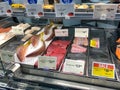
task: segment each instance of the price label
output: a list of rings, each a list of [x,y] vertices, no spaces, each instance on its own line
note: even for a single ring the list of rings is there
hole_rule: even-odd
[[[63,72],[68,73],[72,73],[82,75],[84,74],[84,71],[85,61],[81,60],[76,60],[66,59],[64,64],[63,71]]]
[[[67,5],[63,4],[55,4],[55,9],[56,17],[74,17],[75,15],[75,13],[74,4],[65,4]]]
[[[102,4],[104,5],[98,4],[100,5],[96,4],[95,6],[93,18],[98,19],[104,20],[109,19],[114,19],[115,17],[115,15],[117,11],[117,5],[113,4]]]
[[[45,56],[40,56],[38,62],[38,68],[49,69],[57,70],[56,69],[57,61],[57,57],[53,57]]]
[[[27,16],[38,17],[36,18],[40,17],[39,18],[43,16],[44,16],[43,7],[42,9],[42,4],[27,4],[26,6],[26,10]]]
[[[88,37],[89,29],[87,28],[75,28],[75,37]]]
[[[0,87],[8,87],[7,83],[0,82]]]
[[[14,62],[14,52],[7,51],[1,50],[0,49],[0,53],[1,59],[3,62],[10,63]]]
[[[9,2],[1,2],[0,5],[0,17],[2,15],[6,15],[10,16],[12,14],[12,10],[9,4],[7,3]]]
[[[97,62],[93,62],[92,67],[92,75],[95,76],[109,78],[114,79],[115,77],[115,65],[113,64],[105,63]]]
[[[68,29],[56,29],[55,32],[55,36],[59,37],[63,37],[68,36]]]
[[[100,46],[100,42],[99,38],[92,38],[94,39],[90,40],[90,46],[94,48],[99,48]]]
[[[24,35],[24,30],[20,28],[12,27],[12,28],[11,32],[16,35]]]
[[[13,33],[16,35],[23,35],[24,34],[24,30],[22,29],[15,29]]]

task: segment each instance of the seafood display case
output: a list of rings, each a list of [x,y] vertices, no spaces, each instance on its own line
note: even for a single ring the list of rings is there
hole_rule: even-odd
[[[91,28],[89,28],[88,37],[75,37],[75,29],[77,28],[72,26],[71,28],[63,27],[63,29],[68,29],[69,33],[68,37],[54,37],[54,38],[50,43],[46,49],[44,53],[40,54],[43,56],[45,55],[50,56],[54,56],[59,55],[59,59],[61,56],[63,60],[58,59],[59,64],[59,68],[56,70],[44,68],[38,68],[38,64],[30,65],[20,63],[20,67],[19,65],[18,68],[14,62],[10,63],[5,63],[7,62],[2,61],[1,65],[1,69],[4,74],[6,75],[2,81],[3,81],[8,85],[5,87],[10,87],[13,89],[19,88],[22,89],[41,89],[46,90],[52,88],[50,89],[57,90],[68,90],[68,89],[72,90],[76,89],[77,90],[81,89],[86,90],[98,88],[96,89],[101,90],[101,88],[105,90],[112,90],[120,88],[119,85],[119,78],[118,72],[115,72],[115,78],[113,79],[102,77],[93,76],[92,73],[92,63],[94,62],[98,62],[109,63],[114,64],[113,59],[111,56],[111,52],[109,51],[108,44],[108,39],[107,33],[108,34],[105,29]],[[5,51],[16,52],[16,48],[22,44],[24,44],[29,38],[24,41],[21,41],[24,36],[25,35],[17,35],[12,39],[10,40],[1,47],[1,51],[3,50]],[[84,69],[82,74],[77,74],[72,72],[67,72],[63,69],[64,67],[66,62],[73,61],[80,61],[84,62]],[[38,34],[38,35],[43,31],[45,26],[41,26],[43,27],[31,34],[34,34],[32,35]],[[68,39],[71,42],[66,46],[63,45],[67,42],[63,42]],[[32,24],[31,26],[25,29],[24,31],[30,30],[33,26]],[[77,27],[78,29],[81,28],[87,28],[85,27]],[[68,49],[65,50],[63,49],[64,47]],[[54,46],[54,50],[52,52],[52,50]],[[63,58],[62,54],[65,54]],[[64,44],[59,44],[59,42]],[[92,42],[96,42],[96,44],[94,43]],[[61,50],[59,49],[61,46]],[[66,55],[64,52],[66,51]],[[13,69],[17,67],[17,69]],[[16,26],[20,24],[15,25]],[[5,71],[2,70],[6,69],[5,70]]]
[[[68,49],[65,59],[66,61],[66,58],[69,59],[73,58],[72,59],[76,60],[80,58],[82,60],[84,59],[86,64],[85,65],[85,72],[83,75],[71,73],[66,73],[62,72],[63,65],[60,70],[56,71],[57,70],[41,69],[40,69],[31,65],[21,64],[20,68],[19,68],[15,71],[11,81],[8,84],[8,85],[18,87],[22,89],[29,87],[34,88],[40,88],[41,86],[41,85],[49,88],[51,87],[55,89],[56,86],[60,89],[66,90],[71,89],[79,89],[88,90],[94,88],[98,88],[98,90],[102,88],[105,90],[112,88],[114,89],[112,90],[120,88],[119,85],[119,83],[116,72],[115,75],[115,79],[108,79],[110,78],[92,76],[91,72],[92,66],[92,62],[94,62],[113,63],[109,52],[107,43],[106,32],[104,29],[98,29],[92,28],[90,29],[89,30],[88,43],[86,55],[85,53],[78,54],[74,53],[73,55],[70,50],[73,43],[73,42],[71,43]],[[91,46],[91,40],[97,40],[98,43],[99,41],[99,45],[95,47],[93,47],[93,43]],[[62,36],[60,39],[65,40]],[[53,41],[57,40],[60,38],[56,38]],[[70,30],[74,31],[74,28]],[[31,85],[34,85],[34,87],[31,87]],[[82,87],[80,86],[81,84],[82,86]],[[20,84],[21,86],[18,85]],[[72,40],[74,40],[73,38]],[[93,81],[94,79],[94,83]],[[39,82],[39,86],[38,84]],[[64,62],[63,63],[64,65]],[[17,83],[14,83],[15,82]],[[95,86],[92,86],[93,85]]]
[[[1,57],[0,62],[0,88],[16,90],[16,89],[37,90],[94,90],[113,90],[120,89],[120,72],[119,68],[120,68],[119,56],[117,57],[116,53],[117,45],[120,43],[119,38],[119,30],[108,30],[104,29],[96,28],[87,24],[82,26],[78,25],[74,26],[66,27],[60,24],[60,27],[62,28],[58,28],[59,24],[51,24],[51,20],[57,22],[58,17],[55,17],[54,6],[52,5],[44,5],[44,17],[35,20],[34,18],[30,17],[30,22],[26,23],[22,23],[21,24],[22,20],[16,20],[20,23],[14,21],[12,18],[5,18],[0,21],[0,39],[4,36],[9,36],[12,38],[6,37],[10,39],[8,39],[0,45],[0,52]],[[75,17],[70,17],[72,18],[87,19],[94,20],[93,16],[94,4],[75,4]],[[112,69],[115,68],[112,79],[110,78],[93,74],[93,69],[95,63],[99,63],[103,65],[110,64],[108,65],[113,65]],[[19,16],[21,17],[27,17],[25,11],[25,7],[21,3],[16,9],[17,3],[12,5],[13,12],[12,16],[15,17]],[[55,36],[55,31],[56,27],[58,29],[68,29],[68,36],[64,37],[59,37]],[[88,29],[87,36],[82,36],[83,32],[80,36],[75,36],[75,30],[78,29],[82,30],[83,28]],[[2,52],[10,53],[15,57],[12,62],[7,56],[3,61],[3,57],[1,54]],[[82,70],[72,70],[71,65],[78,68],[82,67]],[[4,35],[4,32],[9,32],[14,33],[13,38],[10,34]],[[116,13],[115,19],[119,19],[119,13]],[[47,59],[49,56],[48,63],[47,60],[40,60],[45,56]],[[47,65],[43,66],[38,63],[44,63],[47,62]],[[109,71],[105,65],[105,71],[109,73]],[[58,23],[60,22],[64,18],[59,18]],[[31,56],[26,61],[27,55],[27,54]],[[50,59],[55,57],[55,61]],[[14,32],[20,30],[23,32]],[[34,56],[35,60],[31,57]],[[70,63],[76,63],[74,65]],[[23,8],[18,8],[21,6]],[[48,19],[45,18],[50,18]]]

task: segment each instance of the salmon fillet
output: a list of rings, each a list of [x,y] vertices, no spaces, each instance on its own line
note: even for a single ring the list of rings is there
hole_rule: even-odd
[[[37,46],[39,41],[40,41],[40,37],[37,35],[33,35],[35,36],[32,36],[30,40],[31,44],[35,47]]]
[[[11,29],[11,27],[7,27],[9,28],[0,28],[0,33],[9,32]]]
[[[21,46],[17,48],[17,55],[18,59],[22,62],[24,61],[26,56],[25,57],[27,50],[27,49],[29,45],[29,44],[25,45],[21,45]]]

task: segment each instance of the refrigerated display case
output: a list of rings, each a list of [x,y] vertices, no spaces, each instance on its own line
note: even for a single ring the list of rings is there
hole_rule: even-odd
[[[51,11],[53,12],[45,12],[45,16],[40,19],[35,19],[31,17],[26,18],[25,13],[23,12],[17,12],[13,13],[13,17],[17,17],[19,15],[17,23],[15,19],[9,18],[2,19],[1,22],[6,21],[6,22],[11,21],[15,23],[14,25],[18,25],[22,22],[26,23],[30,23],[31,26],[26,29],[29,29],[35,25],[40,27],[42,29],[38,30],[41,31],[45,26],[45,24],[48,24],[50,19],[50,21],[57,22],[57,23],[59,27],[59,24],[62,29],[68,29],[69,33],[69,37],[55,37],[51,43],[50,44],[55,40],[70,40],[70,43],[67,49],[67,51],[65,55],[59,68],[55,70],[46,68],[39,68],[35,65],[20,64],[14,62],[10,63],[7,63],[3,61],[1,61],[1,71],[0,76],[1,74],[0,81],[1,81],[0,86],[3,90],[3,87],[5,90],[9,89],[7,88],[15,90],[19,88],[19,89],[34,90],[62,90],[103,90],[101,89],[108,90],[113,90],[120,89],[119,64],[119,62],[112,51],[115,50],[115,46],[114,48],[115,43],[113,42],[115,39],[116,34],[114,34],[113,35],[113,31],[115,33],[116,29],[111,29],[113,30],[102,28],[98,28],[97,25],[92,25],[94,26],[85,23],[80,25],[80,24],[69,26],[67,26],[67,27],[63,25],[62,20],[65,18],[61,18],[55,17],[55,12]],[[87,28],[89,29],[88,38],[87,36],[88,44],[89,45],[81,47],[87,48],[86,52],[80,53],[72,53],[71,50],[74,39],[75,28]],[[115,64],[115,68],[114,78],[110,78],[95,76],[92,73],[93,62],[99,62],[104,63]],[[84,61],[85,63],[84,69],[84,73],[81,75],[73,73],[66,73],[61,70],[63,70],[66,59],[79,60],[79,59]],[[26,43],[20,40],[25,36],[23,35],[16,35],[15,37],[9,40],[2,45],[1,44],[0,50],[14,52],[15,54],[17,46]],[[75,12],[75,17],[70,17],[72,18],[90,20],[94,20],[93,16],[93,12]],[[117,12],[116,15],[115,20],[119,20],[120,16]],[[91,45],[91,41],[92,42],[95,41],[98,43],[98,46],[94,45]],[[33,35],[37,34],[39,32],[34,32]],[[46,52],[45,51],[42,55],[46,54]],[[13,24],[12,24],[7,26],[13,26]],[[41,20],[45,20],[44,23]],[[49,46],[50,45],[45,49],[47,50]],[[49,20],[44,19],[48,18]],[[114,37],[113,39],[112,34]],[[58,22],[57,21],[58,18]]]

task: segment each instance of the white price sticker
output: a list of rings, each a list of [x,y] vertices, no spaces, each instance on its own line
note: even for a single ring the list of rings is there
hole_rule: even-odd
[[[13,26],[11,32],[16,35],[24,35],[24,30],[20,28],[15,28],[17,27],[14,28]]]
[[[27,4],[26,6],[26,10],[27,16],[32,16],[38,18],[39,16],[39,18],[43,16],[44,16],[43,7],[42,9],[42,4]]]
[[[57,57],[43,56],[39,56],[38,64],[38,68],[49,69],[57,70],[56,69],[57,61]]]
[[[60,37],[64,37],[67,36],[65,37],[69,36],[68,33],[68,29],[56,29],[55,32],[55,36]]]
[[[7,87],[8,86],[7,83],[0,82],[0,87]]]
[[[88,37],[89,32],[89,28],[75,28],[75,37]]]
[[[0,50],[0,53],[1,59],[3,62],[10,63],[14,62],[14,52],[7,51],[3,50]]]
[[[12,12],[12,10],[10,6],[7,2],[1,2],[0,5],[0,16],[3,15],[11,16]]]
[[[84,73],[85,61],[81,60],[76,60],[66,59],[63,67],[63,72],[67,73],[71,73],[81,75],[85,74]]]
[[[75,15],[75,13],[74,4],[65,4],[67,5],[63,4],[55,4],[55,9],[56,17],[74,17]]]
[[[96,4],[95,6],[93,18],[98,19],[104,20],[109,19],[114,19],[117,11],[117,5],[115,4],[106,4],[100,5],[102,4]]]

